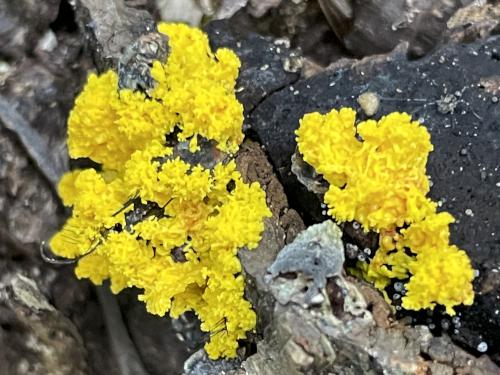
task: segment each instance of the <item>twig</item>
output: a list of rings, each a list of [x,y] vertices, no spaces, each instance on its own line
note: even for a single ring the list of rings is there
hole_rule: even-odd
[[[98,299],[102,308],[111,348],[116,359],[121,375],[150,375],[145,369],[134,344],[129,336],[121,314],[120,308],[117,301],[116,296],[112,294],[107,283],[105,285],[96,287]]]
[[[0,97],[0,123],[16,135],[30,157],[39,170],[54,188],[57,184],[64,171],[58,169],[56,164],[52,158],[50,151],[45,141],[36,130],[34,130],[24,118],[12,106],[1,94]]]

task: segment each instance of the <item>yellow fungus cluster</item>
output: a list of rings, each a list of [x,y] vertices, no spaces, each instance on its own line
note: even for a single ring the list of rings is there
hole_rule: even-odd
[[[324,114],[311,113],[304,116],[296,133],[299,150],[305,161],[315,168],[330,185],[324,199],[329,208],[328,213],[340,222],[357,220],[366,231],[373,230],[380,233],[379,247],[369,264],[360,264],[364,277],[373,282],[382,292],[391,283],[391,279],[409,280],[406,285],[407,292],[402,301],[402,306],[407,309],[416,310],[433,307],[437,304],[444,305],[449,314],[455,314],[453,307],[462,303],[468,305],[473,303],[473,291],[472,287],[473,271],[468,257],[465,252],[449,244],[449,224],[453,222],[453,217],[447,212],[436,213],[436,203],[425,197],[429,190],[429,181],[425,171],[428,155],[433,149],[428,130],[405,113],[391,113],[377,121],[369,120],[355,124],[355,111],[349,107]]]
[[[113,70],[99,76],[91,74],[83,92],[78,96],[68,121],[69,132],[68,143],[69,152],[73,158],[88,157],[102,165],[104,169],[122,171],[125,163],[136,150],[143,149],[153,140],[161,141],[177,127],[180,131],[177,138],[182,141],[189,139],[192,152],[197,149],[197,135],[217,142],[217,147],[224,152],[235,153],[243,139],[242,127],[243,115],[243,107],[236,99],[234,89],[240,63],[238,57],[230,50],[222,48],[213,53],[210,48],[207,36],[203,32],[181,24],[167,24],[163,23],[158,26],[159,32],[166,34],[169,38],[170,53],[166,62],[155,61],[151,70],[151,75],[158,84],[146,95],[140,92],[134,92],[128,89],[118,90],[118,76]]]
[[[210,358],[235,357],[239,340],[255,327],[256,317],[250,303],[244,299],[244,281],[237,252],[241,247],[256,248],[264,227],[263,218],[270,216],[264,192],[257,183],[244,183],[233,159],[220,162],[210,169],[191,164],[174,155],[174,150],[165,144],[165,136],[177,129],[177,141],[189,140],[192,152],[198,149],[196,138],[200,136],[215,141],[220,151],[231,153],[236,152],[242,140],[242,106],[235,98],[234,87],[240,62],[233,52],[221,48],[214,55],[209,47],[207,37],[201,31],[182,25],[159,24],[159,31],[169,36],[170,55],[165,62],[155,62],[151,72],[157,84],[148,97],[141,93],[118,89],[117,73],[110,71],[100,76],[91,75],[69,118],[68,143],[71,158],[87,157],[102,165],[102,170],[84,169],[67,173],[60,182],[59,191],[65,205],[72,207],[72,215],[49,244],[56,255],[79,260],[74,273],[80,278],[88,278],[97,285],[110,278],[112,292],[117,293],[125,287],[137,287],[144,291],[139,297],[151,314],[176,316],[193,309],[202,322],[201,329],[210,333],[210,340],[205,347]]]

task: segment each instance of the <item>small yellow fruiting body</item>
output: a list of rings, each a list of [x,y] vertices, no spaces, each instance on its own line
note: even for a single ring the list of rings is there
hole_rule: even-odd
[[[474,295],[472,287],[473,272],[470,261],[465,252],[449,244],[449,225],[454,219],[449,213],[436,213],[436,204],[425,196],[429,191],[429,181],[425,171],[428,155],[433,149],[427,129],[405,113],[391,113],[377,121],[369,120],[355,125],[355,111],[349,107],[324,114],[311,113],[304,116],[296,133],[299,150],[305,161],[314,167],[330,184],[324,199],[329,209],[328,213],[340,222],[357,220],[367,230],[380,232],[380,246],[370,263],[360,266],[363,276],[383,292],[392,279],[410,279],[406,286],[407,292],[402,301],[403,308],[415,310],[433,307],[437,304],[445,305],[448,314],[454,314],[453,306],[460,304],[472,305]],[[405,248],[410,249],[413,255],[406,254]]]
[[[68,143],[71,158],[87,157],[102,165],[102,171],[87,169],[67,173],[60,182],[59,191],[65,205],[73,207],[72,216],[50,242],[53,252],[59,256],[79,259],[75,271],[78,278],[88,278],[97,285],[110,278],[112,292],[117,293],[124,288],[133,286],[144,290],[140,297],[150,313],[177,317],[185,311],[194,310],[202,322],[201,329],[211,333],[211,338],[205,347],[210,358],[235,357],[239,340],[255,327],[256,317],[250,303],[244,299],[244,281],[237,252],[241,247],[256,248],[264,228],[263,218],[271,216],[264,192],[257,183],[244,183],[234,161],[221,162],[211,169],[192,164],[173,156],[173,149],[165,145],[165,136],[178,127],[178,141],[189,140],[192,152],[197,149],[196,138],[200,136],[215,141],[219,151],[235,153],[243,139],[242,126],[243,116],[242,107],[235,97],[234,88],[240,62],[233,52],[223,48],[212,54],[205,33],[187,26],[159,24],[159,31],[169,36],[170,53],[166,62],[155,62],[151,72],[157,83],[149,98],[141,93],[118,89],[117,74],[111,71],[99,76],[91,75],[69,118]]]

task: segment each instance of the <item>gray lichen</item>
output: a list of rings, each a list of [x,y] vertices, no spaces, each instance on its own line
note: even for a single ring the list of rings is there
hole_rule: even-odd
[[[26,277],[18,273],[13,279],[11,283],[12,292],[15,299],[28,308],[34,311],[46,310],[49,311],[55,311],[54,307],[48,303],[45,297],[41,293],[36,284],[33,280]]]
[[[339,228],[331,221],[325,221],[324,223],[311,226],[308,230],[304,231],[298,235],[294,242],[286,246],[278,255],[274,263],[269,268],[269,275],[267,279],[271,286],[275,286],[272,290],[278,302],[285,304],[290,300],[298,301],[294,296],[298,293],[297,297],[302,300],[301,293],[294,288],[281,287],[284,285],[290,285],[288,281],[281,282],[280,280],[290,280],[279,276],[290,274],[294,274],[294,286],[301,286],[301,290],[307,289],[302,302],[306,307],[324,301],[319,296],[326,285],[327,278],[337,276],[341,273],[344,262],[344,252],[341,238],[342,234]]]

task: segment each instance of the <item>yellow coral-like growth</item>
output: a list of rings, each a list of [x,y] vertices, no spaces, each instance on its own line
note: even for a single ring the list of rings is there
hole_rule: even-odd
[[[339,111],[334,110],[324,116],[318,113],[306,114],[301,121],[297,134],[298,147],[306,162],[312,165],[331,184],[324,201],[329,205],[329,213],[340,221],[358,220],[366,229],[382,230],[420,220],[435,209],[435,204],[425,197],[430,187],[425,172],[427,157],[432,148],[428,131],[417,122],[412,122],[409,115],[400,113],[392,113],[378,121],[368,120],[355,126],[355,111],[349,108],[344,108]],[[356,133],[364,140],[360,142],[356,137]]]
[[[473,294],[472,281],[474,277],[469,258],[466,253],[455,246],[449,244],[449,224],[454,221],[453,217],[447,212],[429,215],[422,221],[402,230],[402,237],[398,244],[398,251],[403,251],[404,247],[410,248],[412,252],[416,253],[416,261],[410,264],[408,268],[409,272],[412,276],[407,285],[407,293],[402,300],[404,308],[416,310],[429,307],[427,301],[431,301],[429,306],[433,308],[436,302],[445,306],[449,315],[454,315],[453,306],[460,304],[471,305],[473,301]]]
[[[112,292],[117,293],[124,288],[133,286],[144,290],[139,299],[144,301],[148,312],[162,316],[168,312],[174,317],[193,309],[202,321],[201,329],[211,333],[211,340],[205,347],[210,358],[235,357],[238,340],[255,327],[256,317],[249,302],[244,299],[244,281],[237,252],[241,247],[256,248],[264,227],[263,218],[270,216],[264,193],[257,183],[245,184],[233,161],[220,162],[210,169],[190,164],[174,155],[173,149],[165,145],[165,135],[179,126],[178,140],[191,139],[192,150],[196,149],[197,135],[216,141],[218,149],[228,152],[236,152],[242,140],[242,108],[234,94],[234,85],[239,65],[239,59],[229,50],[210,51],[207,38],[201,31],[182,25],[160,25],[159,30],[169,36],[170,52],[167,62],[155,62],[151,72],[158,83],[152,92],[153,101],[131,90],[118,90],[116,73],[108,72],[100,76],[91,75],[70,116],[68,144],[72,157],[87,157],[103,165],[103,171],[88,169],[68,172],[60,182],[59,191],[65,205],[73,207],[72,216],[50,242],[53,253],[63,257],[77,259],[76,275],[98,284],[110,278]]]
[[[437,304],[444,305],[450,314],[454,314],[453,306],[460,304],[472,305],[473,297],[472,283],[473,275],[470,261],[465,252],[449,244],[449,225],[454,219],[449,213],[436,213],[436,204],[426,197],[429,190],[429,182],[425,172],[428,155],[433,149],[427,129],[404,113],[391,113],[378,121],[368,120],[355,125],[355,111],[350,108],[343,108],[338,111],[334,110],[324,115],[317,113],[306,114],[301,121],[297,134],[298,148],[306,161],[331,184],[324,197],[330,214],[340,222],[356,220],[366,229],[380,232],[380,247],[368,265],[361,265],[362,274],[383,292],[393,279],[410,279],[406,285],[407,293],[403,298],[403,308],[415,310],[433,307]],[[404,249],[411,249],[410,254]]]
[[[158,84],[152,95],[156,99],[161,100],[170,111],[179,114],[180,127],[182,131],[179,136],[180,141],[193,137],[191,145],[194,151],[196,145],[196,134],[215,140],[222,151],[235,153],[243,139],[241,124],[243,120],[243,107],[235,98],[234,87],[240,65],[238,57],[230,50],[222,48],[214,54],[210,49],[207,36],[200,31],[193,32],[192,28],[179,24],[160,24],[157,30],[169,36],[169,43],[171,50],[167,63],[156,62],[150,72]]]
[[[69,153],[72,158],[88,157],[101,164],[106,169],[121,171],[134,151],[145,148],[153,139],[162,142],[166,134],[171,133],[177,125],[180,130],[178,140],[190,140],[191,151],[197,150],[197,135],[217,142],[217,146],[221,151],[235,153],[243,139],[241,126],[243,119],[243,108],[236,98],[234,88],[240,64],[238,57],[230,50],[222,48],[213,53],[210,48],[207,36],[201,31],[182,24],[160,24],[157,29],[168,36],[170,49],[167,61],[156,61],[150,73],[157,83],[147,99],[144,93],[127,90],[118,90],[118,77],[115,72],[109,71],[99,76],[91,74],[83,91],[78,97],[68,120],[69,135],[68,142]]]

